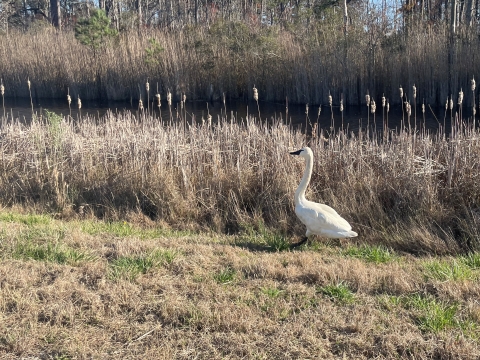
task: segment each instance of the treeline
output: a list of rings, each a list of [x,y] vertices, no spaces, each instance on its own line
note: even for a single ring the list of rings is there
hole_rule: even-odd
[[[473,106],[475,93],[470,88],[470,80],[480,73],[478,26],[479,14],[478,1],[431,1],[398,3],[354,1],[344,3],[320,1],[271,2],[233,1],[147,1],[124,2],[111,0],[99,2],[100,12],[90,3],[62,2],[57,10],[59,30],[51,26],[53,2],[3,2],[0,23],[0,74],[6,97],[45,97],[66,98],[68,93],[75,98],[153,102],[156,92],[163,98],[171,91],[174,101],[179,101],[184,95],[189,99],[220,100],[224,98],[252,98],[254,85],[258,90],[261,101],[319,104],[327,104],[331,95],[334,105],[364,104],[367,93],[378,103],[384,95],[391,105],[405,101],[441,105],[451,98],[457,104],[459,90],[464,90],[464,106]],[[148,79],[151,87],[149,93],[144,86]],[[400,86],[405,90],[404,99],[400,98]],[[418,91],[414,100],[412,91],[414,84]]]

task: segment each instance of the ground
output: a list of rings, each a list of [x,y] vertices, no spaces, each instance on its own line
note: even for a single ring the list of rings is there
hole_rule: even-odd
[[[105,222],[94,219],[57,220],[53,217],[3,210],[0,214],[0,359],[7,359],[193,359],[395,359],[478,359],[480,355],[480,283],[480,255],[475,254],[452,257],[427,256],[417,257],[380,246],[364,245],[360,237],[351,242],[328,241],[314,238],[310,245],[291,251],[286,246],[291,239],[264,229],[259,232],[246,230],[236,235],[225,235],[174,231],[165,226],[126,221]]]

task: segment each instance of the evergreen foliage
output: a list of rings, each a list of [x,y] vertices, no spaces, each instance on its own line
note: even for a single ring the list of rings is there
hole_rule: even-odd
[[[78,21],[75,27],[75,38],[81,43],[90,47],[95,50],[96,50],[105,44],[105,40],[117,36],[117,31],[110,27],[110,19],[106,15],[104,11],[99,9],[93,9],[90,18],[84,18]]]

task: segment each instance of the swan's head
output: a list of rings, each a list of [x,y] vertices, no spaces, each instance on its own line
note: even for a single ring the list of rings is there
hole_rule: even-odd
[[[313,154],[312,150],[308,147],[303,147],[302,149],[292,152],[289,153],[292,155],[297,155],[302,157],[306,159],[309,158],[310,158],[314,155]]]

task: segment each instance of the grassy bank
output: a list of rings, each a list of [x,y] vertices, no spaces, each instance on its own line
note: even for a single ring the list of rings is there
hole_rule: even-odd
[[[259,358],[410,358],[475,359],[479,357],[480,316],[479,297],[480,258],[478,253],[466,256],[413,257],[384,246],[320,243],[294,251],[275,251],[271,246],[274,233],[245,231],[235,236],[199,234],[175,231],[151,223],[142,225],[138,222],[104,222],[91,218],[64,222],[48,216],[2,210],[0,214],[0,276],[0,358],[9,359],[30,357],[66,359],[107,358],[181,359],[200,358],[216,359]]]
[[[334,104],[338,106],[343,95],[344,106],[364,104],[367,91],[378,104],[383,93],[393,105],[400,103],[399,86],[409,89],[416,84],[418,102],[442,106],[448,97],[457,95],[458,88],[468,89],[471,77],[480,74],[480,68],[474,56],[480,51],[475,33],[459,33],[457,43],[450,45],[449,30],[446,25],[420,26],[408,35],[391,33],[374,26],[367,29],[361,21],[353,23],[348,34],[344,36],[342,14],[333,12],[310,25],[261,26],[240,22],[218,21],[208,26],[188,26],[172,31],[150,29],[140,33],[136,31],[122,32],[117,39],[105,42],[105,47],[94,50],[79,43],[70,29],[57,33],[51,28],[34,27],[29,32],[15,32],[0,36],[0,75],[5,85],[5,96],[30,98],[27,80],[31,80],[31,90],[33,98],[54,98],[65,99],[69,90],[74,99],[134,100],[153,101],[153,94],[159,92],[164,100],[168,91],[172,92],[175,102],[179,102],[184,93],[188,99],[219,100],[223,97],[252,99],[254,85],[258,88],[261,101],[308,103],[312,105],[328,104],[328,95],[332,95]],[[465,104],[472,106],[472,94],[465,90]],[[144,83],[150,80],[151,90],[147,94]],[[454,46],[453,57],[449,59],[449,46]],[[413,101],[413,94],[407,90],[408,100]]]
[[[28,125],[5,119],[1,129],[0,200],[4,206],[20,206],[66,218],[89,216],[118,221],[137,216],[157,224],[167,224],[177,229],[211,231],[233,234],[249,228],[258,229],[265,227],[294,238],[305,232],[293,211],[293,195],[304,169],[305,164],[287,153],[308,144],[313,150],[315,157],[313,178],[307,194],[310,199],[331,205],[350,222],[363,243],[380,244],[417,254],[431,253],[450,254],[478,249],[480,190],[478,186],[480,139],[479,130],[465,123],[455,123],[448,139],[441,130],[434,135],[419,129],[416,133],[405,130],[390,131],[384,141],[380,141],[385,134],[339,132],[306,138],[304,134],[278,121],[269,124],[250,118],[246,122],[224,117],[213,123],[207,119],[188,124],[181,118],[173,120],[129,113],[109,114],[102,118],[83,117],[77,121],[47,112]]]

